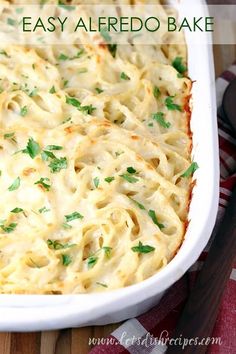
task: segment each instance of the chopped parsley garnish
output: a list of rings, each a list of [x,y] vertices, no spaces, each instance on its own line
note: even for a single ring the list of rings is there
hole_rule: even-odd
[[[126,180],[126,181],[130,183],[134,183],[138,182],[138,178],[137,178],[133,176],[129,173],[126,173],[119,176],[121,177]]]
[[[63,223],[62,225],[64,229],[70,229],[73,227],[67,223]]]
[[[53,85],[49,91],[49,93],[53,94],[56,93],[55,86]]]
[[[183,62],[183,58],[181,57],[176,57],[172,63],[172,66],[181,74],[185,73],[187,69],[187,67],[183,64],[182,60]]]
[[[107,46],[109,51],[114,58],[115,58],[117,49],[117,44],[113,44],[109,43],[112,39],[109,33],[107,28],[105,27],[101,29],[100,32],[101,35],[107,43]]]
[[[193,162],[189,167],[181,176],[182,177],[187,177],[187,178],[192,176],[194,173],[199,167],[197,163],[195,162]]]
[[[182,112],[182,107],[181,109],[180,105],[174,103],[173,100],[174,96],[168,96],[165,100],[165,104],[168,110],[177,110],[181,112]]]
[[[103,246],[102,249],[102,251],[103,249],[107,258],[110,258],[111,254],[112,248],[107,246]]]
[[[54,151],[61,150],[64,148],[62,146],[56,145],[48,145],[48,147],[47,145],[45,149],[51,151],[56,150]]]
[[[66,99],[66,103],[71,105],[75,107],[80,111],[87,114],[92,114],[93,111],[97,109],[91,105],[81,106],[81,102],[77,99],[76,98],[67,96]]]
[[[64,61],[68,60],[70,58],[68,56],[62,53],[61,53],[58,58],[59,60]]]
[[[42,268],[31,258],[29,258],[29,259],[34,267],[37,268]]]
[[[83,219],[83,217],[80,213],[76,212],[71,213],[73,214],[65,215],[66,221],[67,222],[69,222],[76,219]]]
[[[90,104],[91,105],[81,106],[79,110],[84,113],[89,114],[91,115],[94,110],[96,110],[96,108],[94,107]]]
[[[49,182],[50,181],[49,178],[40,178],[40,180],[35,182],[34,184],[36,185],[40,185],[47,191],[49,191],[51,187],[51,185],[45,182]]]
[[[116,151],[115,153],[116,157],[118,157],[124,153],[124,151]]]
[[[96,86],[95,91],[99,94],[103,92],[103,90],[97,87]]]
[[[15,133],[13,132],[11,133],[4,134],[4,139],[9,139],[13,141],[14,142],[16,142],[15,137]]]
[[[41,156],[44,161],[48,161],[49,158],[54,159],[56,159],[56,156],[50,151],[44,150],[41,154]]]
[[[37,95],[38,90],[39,89],[35,87],[29,94],[29,97],[33,97]]]
[[[90,256],[88,259],[88,264],[87,262],[88,266],[89,269],[94,267],[98,260],[98,257],[96,256]]]
[[[112,39],[109,33],[107,28],[106,27],[102,27],[104,28],[101,28],[100,33],[102,37],[103,37],[106,42],[110,42]]]
[[[63,87],[66,88],[68,84],[69,81],[68,80],[64,80],[63,83]]]
[[[149,123],[148,124],[149,127],[153,127],[153,123],[151,122]]]
[[[80,58],[84,53],[84,49],[83,48],[79,50],[76,55],[71,58],[72,59]]]
[[[68,11],[72,11],[75,10],[76,7],[74,6],[64,4],[63,1],[59,0],[58,2],[58,6]]]
[[[99,182],[100,182],[98,177],[95,177],[93,180],[93,181],[95,188],[98,188],[99,184]]]
[[[103,246],[103,247],[99,249],[92,255],[88,258],[88,267],[89,269],[93,267],[97,262],[98,261],[98,257],[99,256],[95,255],[103,250],[105,254],[106,257],[109,258],[110,258],[111,254],[112,248],[108,246]]]
[[[145,208],[142,204],[130,197],[128,198],[133,201],[141,210],[145,210]]]
[[[153,94],[155,98],[160,98],[158,97],[162,94],[161,93],[160,89],[156,86],[154,86],[153,90]]]
[[[8,190],[11,191],[17,190],[20,186],[21,181],[20,178],[21,177],[17,177],[12,184],[12,185],[9,186]]]
[[[49,170],[53,173],[56,173],[61,171],[62,169],[66,169],[68,165],[67,160],[67,158],[66,157],[62,157],[60,158],[56,158],[52,159],[52,160],[49,165],[49,166],[51,170]]]
[[[47,242],[48,247],[51,249],[58,250],[70,248],[76,246],[76,244],[71,244],[67,243],[63,244],[59,242],[56,239],[55,241],[50,239],[48,239]]]
[[[154,113],[152,116],[153,119],[161,125],[161,126],[165,128],[169,128],[171,126],[170,122],[165,121],[164,117],[164,113],[162,112],[156,112],[158,113]]]
[[[11,26],[15,26],[16,25],[16,21],[14,19],[10,18],[7,19],[7,24]]]
[[[154,224],[158,226],[160,229],[164,228],[164,225],[158,222],[155,211],[153,210],[149,210],[148,214],[151,218]]]
[[[135,174],[137,171],[132,167],[128,167],[127,170],[127,172],[131,174]]]
[[[88,72],[88,69],[86,68],[81,68],[78,70],[78,74],[80,74]]]
[[[25,106],[21,108],[20,110],[20,114],[23,118],[24,117],[27,115],[28,111],[28,110],[27,106]]]
[[[106,288],[109,287],[105,284],[100,282],[96,282],[96,284]]]
[[[108,49],[112,56],[115,58],[117,49],[117,44],[108,44]]]
[[[149,253],[155,250],[155,248],[149,245],[143,245],[141,241],[140,240],[138,246],[135,246],[131,248],[133,252],[142,253]]]
[[[0,55],[5,55],[3,56],[9,57],[6,51],[4,50],[0,50]]]
[[[40,214],[45,213],[50,211],[50,209],[47,209],[45,206],[43,207],[38,210]]]
[[[130,80],[130,77],[125,73],[123,71],[120,75],[120,78],[123,80]]]
[[[16,10],[16,13],[20,14],[23,13],[24,9],[25,8],[16,8],[15,12]]]
[[[17,223],[12,223],[7,226],[3,225],[0,225],[1,229],[6,233],[10,233],[14,231],[17,225]]]
[[[26,149],[23,150],[23,153],[29,154],[29,156],[33,159],[40,153],[41,149],[38,143],[32,138],[31,137],[28,141]]]
[[[23,212],[23,209],[21,208],[16,207],[16,209],[15,207],[12,211],[11,209],[11,213],[18,213]]]
[[[81,102],[77,99],[73,97],[68,97],[67,95],[66,99],[66,103],[71,105],[77,108],[80,108],[81,104]]]
[[[66,254],[62,254],[62,263],[64,266],[68,266],[72,261],[72,257],[71,256]]]
[[[104,179],[107,183],[111,183],[115,178],[116,177],[107,177]]]

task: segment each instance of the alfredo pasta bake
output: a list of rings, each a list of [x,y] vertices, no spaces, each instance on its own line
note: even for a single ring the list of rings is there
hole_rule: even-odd
[[[190,113],[189,106],[191,82],[187,77],[187,59],[185,46],[152,45],[148,46],[108,44],[101,33],[100,45],[82,44],[35,46],[10,45],[1,47],[0,54],[0,266],[0,293],[53,294],[84,293],[117,289],[143,281],[163,268],[175,255],[183,240],[186,229],[192,184],[192,175],[198,165],[191,161],[191,136],[189,128]],[[9,7],[5,14],[3,5],[1,16],[12,20]],[[23,4],[24,1],[11,1],[15,4]],[[7,8],[9,2],[1,1]],[[72,1],[69,5],[83,2]],[[65,6],[57,11],[66,11]],[[54,5],[58,1],[47,1]],[[130,1],[119,1],[129,5]]]

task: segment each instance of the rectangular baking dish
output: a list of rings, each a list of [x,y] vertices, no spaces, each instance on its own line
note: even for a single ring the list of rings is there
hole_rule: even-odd
[[[150,278],[136,285],[106,293],[77,295],[0,295],[0,331],[31,331],[50,330],[60,328],[94,325],[102,325],[121,321],[139,315],[157,304],[168,287],[175,283],[197,259],[207,243],[214,225],[218,206],[219,182],[218,138],[216,116],[216,107],[214,69],[212,50],[211,46],[204,44],[193,44],[187,32],[186,37],[188,49],[188,60],[189,76],[194,82],[192,92],[192,101],[193,107],[191,123],[191,129],[193,133],[193,157],[200,167],[195,174],[197,182],[193,192],[193,196],[189,216],[190,223],[183,243],[179,251],[172,261],[158,273]],[[187,0],[182,0],[180,16],[192,15],[190,7]],[[196,0],[194,6],[198,5],[198,12],[203,16],[207,16],[203,1]]]

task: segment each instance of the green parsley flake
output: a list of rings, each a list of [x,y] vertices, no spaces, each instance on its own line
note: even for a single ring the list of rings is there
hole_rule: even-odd
[[[70,248],[76,246],[76,244],[71,244],[67,243],[63,244],[59,242],[56,240],[54,240],[48,239],[47,242],[48,247],[51,249],[58,250]]]
[[[9,226],[0,225],[1,229],[6,233],[10,233],[14,231],[17,225],[17,223],[12,223],[8,225]]]
[[[62,146],[56,145],[49,145],[44,149],[51,151],[53,151],[56,150],[54,151],[61,150],[64,148]]]
[[[164,117],[164,113],[162,112],[156,112],[158,113],[154,113],[152,116],[153,119],[161,125],[161,126],[165,128],[169,128],[171,126],[170,122],[165,121]]]
[[[120,76],[121,79],[124,80],[130,80],[130,78],[127,74],[126,75],[123,71]]]
[[[63,87],[66,88],[69,82],[68,80],[64,80],[63,83]]]
[[[99,184],[99,178],[97,177],[96,176],[93,180],[93,181],[95,188],[98,188]]]
[[[37,95],[38,90],[39,89],[35,87],[29,94],[29,97],[33,97]]]
[[[116,177],[107,177],[104,179],[107,183],[111,183],[115,178]]]
[[[23,13],[24,9],[25,8],[16,8],[16,11],[15,9],[16,13],[21,14]]]
[[[68,266],[72,261],[72,257],[71,256],[66,254],[62,254],[62,263],[64,266]]]
[[[50,211],[50,209],[47,209],[45,206],[43,207],[38,210],[40,214],[45,213]]]
[[[23,212],[23,209],[21,208],[16,207],[16,209],[15,207],[12,211],[11,209],[11,213],[18,213]]]
[[[10,139],[15,142],[16,142],[15,139],[15,133],[13,132],[14,133],[10,133],[4,134],[4,139]]]
[[[14,19],[10,18],[7,19],[7,24],[11,26],[15,26],[16,25],[16,21]]]
[[[132,167],[128,167],[127,170],[127,172],[131,174],[135,174],[137,171]]]
[[[180,74],[184,74],[186,72],[187,68],[183,63],[182,60],[183,62],[183,58],[181,57],[176,57],[172,63],[172,65]]]
[[[96,284],[101,286],[105,288],[109,287],[104,283],[98,282],[96,282],[96,283]]]
[[[117,44],[108,44],[108,49],[112,56],[115,58],[117,50]]]
[[[145,210],[145,208],[142,204],[130,197],[128,198],[133,201],[141,210]]]
[[[62,157],[60,158],[55,158],[50,162],[49,166],[51,170],[49,170],[53,173],[56,173],[61,171],[62,169],[66,169],[68,165],[67,160],[67,158],[66,157]]]
[[[20,186],[21,181],[20,178],[21,177],[17,177],[12,184],[12,185],[9,186],[8,190],[11,191],[17,190]]]
[[[130,183],[134,183],[138,182],[138,179],[135,177],[134,177],[127,173],[128,174],[123,174],[119,176],[121,177],[126,180],[126,181]]]
[[[62,2],[64,1],[59,0],[58,2],[58,6],[64,9],[65,10],[69,11],[73,11],[77,8],[75,6],[67,5]]]
[[[177,110],[181,112],[182,112],[182,107],[181,109],[180,105],[174,103],[173,100],[174,96],[168,96],[165,100],[165,104],[168,110]]]
[[[164,228],[164,225],[158,222],[155,211],[153,210],[149,210],[148,214],[151,218],[154,224],[158,226],[160,229]]]
[[[71,105],[75,107],[80,111],[86,114],[92,114],[93,111],[97,109],[91,105],[81,106],[81,102],[77,99],[76,98],[67,96],[66,99],[66,103]]]
[[[61,53],[58,58],[60,61],[65,61],[69,59],[70,58],[66,55],[62,53]]]
[[[20,114],[23,118],[24,117],[27,115],[28,111],[28,110],[27,106],[25,106],[21,108],[20,110]]]
[[[67,223],[63,223],[62,225],[64,229],[70,229],[73,227]]]
[[[43,160],[44,161],[48,161],[49,158],[54,159],[56,159],[56,156],[50,151],[48,151],[44,150],[41,154],[41,156]]]
[[[88,265],[89,270],[90,269],[94,267],[98,260],[98,257],[96,256],[90,256],[88,259],[88,264],[87,262]]]
[[[103,246],[102,249],[104,251],[107,258],[110,258],[111,254],[112,248],[107,246]]]
[[[33,159],[39,154],[41,150],[39,144],[32,138],[31,137],[28,141],[26,149],[25,149],[21,152],[28,154],[29,154],[29,156]]]
[[[53,85],[49,91],[49,93],[53,94],[56,93],[55,86]]]
[[[155,248],[149,245],[143,245],[142,242],[139,241],[139,242],[138,246],[135,246],[131,248],[133,252],[142,253],[149,253],[154,251],[155,249]]]
[[[182,177],[192,177],[192,176],[194,173],[199,167],[197,163],[195,162],[193,162],[189,167],[181,176]]]
[[[80,213],[76,212],[71,213],[73,214],[65,215],[66,221],[67,222],[69,222],[76,219],[83,219],[83,217]]]
[[[96,86],[95,91],[99,94],[103,92],[103,90],[97,87]]]
[[[81,68],[78,70],[78,74],[82,74],[88,72],[87,68]]]
[[[40,178],[40,180],[35,182],[34,184],[36,185],[40,185],[47,191],[49,191],[51,187],[51,185],[45,182],[49,182],[50,181],[49,178]]]
[[[161,94],[161,93],[160,89],[156,86],[154,86],[153,90],[153,94],[155,98],[159,98]]]

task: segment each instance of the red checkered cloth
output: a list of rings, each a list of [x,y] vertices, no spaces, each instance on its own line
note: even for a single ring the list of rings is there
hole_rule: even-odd
[[[90,351],[90,354],[99,354],[103,353],[120,354],[130,353],[135,354],[155,354],[164,353],[167,347],[164,342],[165,338],[170,338],[184,305],[193,286],[196,277],[206,257],[210,242],[197,261],[183,277],[172,286],[158,304],[148,312],[133,319],[128,320],[106,338],[104,344],[99,344]],[[236,354],[236,263],[235,263],[225,290],[220,309],[211,338],[216,341],[208,346],[208,354]],[[220,155],[220,167],[221,171],[220,192],[219,208],[215,230],[221,219],[233,188],[236,183],[236,139],[230,127],[219,113],[218,116],[218,124]],[[230,81],[236,78],[236,62],[216,80],[217,100],[218,107],[221,105],[223,94]],[[220,338],[221,344],[217,339]]]

